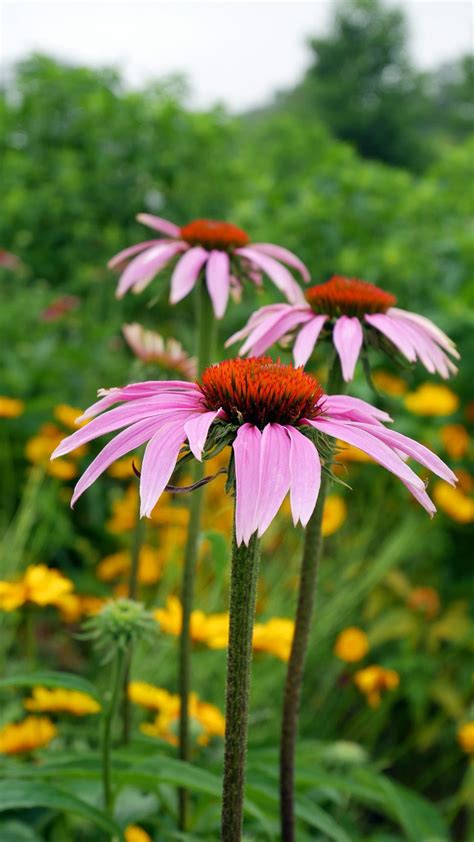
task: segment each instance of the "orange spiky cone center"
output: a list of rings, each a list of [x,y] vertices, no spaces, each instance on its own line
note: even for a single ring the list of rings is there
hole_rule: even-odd
[[[181,236],[185,241],[194,246],[199,245],[207,249],[214,249],[227,251],[234,248],[243,247],[250,242],[248,235],[241,229],[231,223],[202,219],[198,219],[193,221],[181,228]]]
[[[336,318],[343,315],[362,317],[366,314],[385,313],[388,309],[396,304],[396,297],[378,287],[362,280],[335,275],[325,283],[313,286],[305,291],[305,297],[314,312],[331,316]]]

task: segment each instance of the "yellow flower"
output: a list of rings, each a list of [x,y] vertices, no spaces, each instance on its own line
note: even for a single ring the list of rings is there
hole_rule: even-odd
[[[195,720],[203,728],[203,733],[199,734],[197,741],[200,745],[207,745],[211,737],[216,736],[223,738],[225,734],[225,718],[220,710],[215,706],[207,702],[200,701],[196,694],[192,693],[189,700],[189,709],[191,718]]]
[[[470,440],[469,433],[463,425],[459,424],[450,424],[442,427],[440,431],[441,438],[444,447],[449,456],[455,459],[459,459],[466,455],[469,449]]]
[[[57,570],[41,564],[27,567],[23,578],[15,582],[0,581],[0,609],[7,611],[12,611],[26,603],[31,602],[41,606],[52,605],[58,605],[63,597],[73,591],[73,583]]]
[[[440,607],[440,600],[438,592],[432,587],[425,586],[413,589],[409,595],[408,600],[408,605],[415,610],[425,615],[426,618],[433,619],[439,613]]]
[[[123,458],[112,463],[107,470],[107,473],[114,478],[119,479],[132,479],[135,475],[133,465],[138,471],[140,468],[140,459],[136,455]]]
[[[25,406],[24,401],[6,396],[0,396],[0,418],[15,418],[23,414]]]
[[[144,829],[137,825],[128,825],[125,830],[125,838],[126,842],[153,842],[150,836]]]
[[[464,494],[462,490],[452,487],[447,483],[443,481],[436,481],[433,487],[433,497],[435,504],[441,508],[448,516],[459,523],[469,523],[474,521],[474,499]]]
[[[459,404],[459,397],[450,389],[446,386],[441,384],[423,383],[417,390],[406,395],[404,402],[407,409],[417,415],[426,416],[443,416],[450,415],[457,411]]]
[[[163,527],[161,537],[165,541],[171,534],[177,547],[183,546],[186,538],[186,528],[189,516],[189,510],[181,505],[170,504],[164,495],[159,501],[152,513],[150,519],[152,524]],[[115,500],[112,505],[112,516],[107,523],[108,531],[119,534],[133,529],[137,521],[138,511],[138,489],[135,483],[128,487],[121,498]]]
[[[161,576],[164,564],[163,552],[148,545],[143,545],[140,550],[139,558],[138,579],[141,584],[152,584],[158,581]],[[129,551],[124,550],[107,556],[98,563],[97,570],[97,576],[102,581],[108,582],[118,578],[129,572],[131,564],[131,555]]]
[[[48,474],[62,480],[66,481],[74,478],[78,473],[78,467],[72,462],[63,458],[59,458],[47,464],[47,470]]]
[[[82,716],[99,712],[101,708],[100,704],[90,695],[79,691],[63,689],[49,689],[41,686],[33,687],[32,697],[25,700],[23,705],[28,711],[39,712],[70,713],[76,716]]]
[[[196,610],[191,613],[190,622],[190,635],[193,642],[206,644],[214,648],[225,648],[227,644],[229,618],[227,613],[222,613],[206,615],[201,610]],[[166,608],[156,609],[153,615],[160,626],[160,630],[168,634],[179,635],[181,630],[182,620],[182,605],[176,596],[171,595],[167,599]]]
[[[88,423],[87,419],[79,424],[76,423],[76,419],[83,414],[82,410],[66,404],[59,404],[54,409],[54,417],[62,424],[69,429],[75,430]]]
[[[68,623],[72,623],[76,622],[83,616],[88,616],[96,613],[101,610],[106,600],[95,596],[80,595],[73,593],[68,593],[59,599],[56,604],[61,614],[63,620]]]
[[[361,462],[363,463],[372,461],[371,457],[369,456],[363,451],[358,448],[338,440],[336,445],[337,449],[335,458],[337,462],[341,463],[352,462]]]
[[[47,473],[60,479],[67,480],[71,479],[77,475],[78,471],[74,461],[80,458],[87,452],[87,448],[83,446],[76,449],[71,457],[67,459],[61,458],[51,463],[50,457],[55,448],[57,447],[64,437],[64,433],[54,424],[46,423],[40,429],[37,434],[28,440],[25,447],[25,454],[27,459],[34,464],[42,465]]]
[[[380,705],[382,692],[395,689],[399,686],[399,676],[397,672],[391,669],[387,669],[378,665],[371,665],[355,673],[354,678],[354,682],[359,690],[365,695],[368,703],[371,707],[375,708]]]
[[[389,395],[396,397],[403,395],[407,391],[407,387],[406,383],[403,379],[383,370],[378,370],[373,373],[372,378],[375,385],[379,390]]]
[[[28,716],[22,722],[7,725],[0,730],[0,753],[11,755],[29,752],[48,745],[57,733],[57,729],[48,717],[42,717]]]
[[[294,623],[291,619],[275,617],[264,623],[256,623],[254,627],[253,638],[253,650],[257,652],[266,652],[274,655],[284,661],[288,661],[290,653],[294,629]]]
[[[178,743],[176,728],[180,712],[180,699],[178,695],[170,693],[164,689],[142,682],[131,682],[128,687],[128,694],[132,702],[157,711],[157,715],[152,723],[142,723],[141,728],[142,732],[150,736],[158,737],[174,745]],[[206,746],[213,735],[223,737],[225,732],[225,720],[220,710],[212,704],[201,701],[195,692],[189,695],[189,713],[192,723],[197,726],[197,743]]]
[[[152,710],[159,710],[166,709],[171,698],[171,694],[166,690],[155,686],[146,682],[140,681],[133,681],[128,684],[128,696],[131,701],[136,704]]]
[[[465,723],[459,727],[457,734],[457,738],[460,746],[465,753],[474,755],[474,720]]]
[[[347,515],[347,506],[345,501],[340,495],[331,494],[326,498],[323,511],[322,529],[322,533],[324,537],[331,535],[337,531],[342,525],[346,519]]]
[[[341,631],[336,640],[334,647],[334,654],[340,659],[349,663],[356,662],[364,658],[369,650],[369,642],[366,633],[358,627],[352,626]]]

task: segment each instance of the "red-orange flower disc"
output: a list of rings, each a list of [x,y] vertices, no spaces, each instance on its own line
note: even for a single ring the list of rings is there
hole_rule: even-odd
[[[293,424],[303,418],[315,418],[318,413],[317,404],[323,393],[318,381],[300,368],[275,362],[269,357],[254,357],[246,359],[235,359],[227,360],[206,369],[202,375],[200,387],[203,394],[206,407],[213,412],[221,406],[230,419],[237,423],[247,422],[261,428],[270,423]]]
[[[211,220],[199,219],[191,222],[180,229],[181,236],[185,241],[194,246],[199,245],[207,249],[227,250],[233,248],[238,248],[246,246],[250,241],[248,235],[241,229],[231,223]]]
[[[396,297],[374,285],[358,279],[335,275],[325,283],[313,286],[305,292],[305,296],[314,312],[337,318],[342,315],[362,317],[366,314],[384,313],[396,304]]]

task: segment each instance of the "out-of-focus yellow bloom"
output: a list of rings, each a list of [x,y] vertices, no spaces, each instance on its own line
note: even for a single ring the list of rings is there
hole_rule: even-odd
[[[413,589],[409,595],[408,600],[409,606],[415,610],[423,614],[428,619],[433,619],[439,613],[440,607],[440,599],[437,590],[431,587],[424,586]]]
[[[322,533],[324,537],[331,535],[339,529],[347,518],[347,506],[345,500],[340,495],[332,494],[327,496],[324,504],[322,524]]]
[[[124,833],[126,842],[153,842],[150,836],[144,829],[137,825],[128,825],[126,828]]]
[[[88,423],[88,419],[87,419],[79,424],[76,423],[76,419],[83,414],[83,410],[71,406],[67,404],[59,404],[54,409],[53,413],[56,420],[69,429],[75,430],[83,426]]]
[[[51,605],[58,605],[63,597],[71,593],[73,589],[73,583],[59,571],[40,564],[27,567],[23,578],[15,582],[0,581],[0,609],[7,611],[12,611],[29,602],[42,606]]]
[[[63,620],[68,623],[73,623],[78,621],[81,617],[95,614],[102,608],[106,600],[102,598],[94,596],[81,595],[73,593],[69,593],[61,597],[56,604],[61,614]]]
[[[101,710],[101,706],[93,697],[86,693],[78,691],[65,689],[49,689],[41,686],[33,687],[32,697],[25,700],[23,704],[28,711],[39,712],[69,713],[78,716],[97,713]]]
[[[178,744],[178,739],[175,728],[180,715],[180,697],[161,688],[142,682],[132,682],[128,689],[128,695],[132,702],[157,711],[157,715],[153,723],[142,723],[141,730],[147,735],[161,738],[174,745]],[[219,709],[210,703],[201,701],[195,692],[189,695],[189,714],[193,723],[198,726],[197,742],[201,745],[207,745],[212,736],[224,737],[225,727],[225,720]]]
[[[381,695],[383,692],[395,689],[399,686],[399,676],[396,671],[382,667],[378,665],[371,665],[355,673],[354,678],[354,682],[359,690],[365,695],[368,703],[371,707],[375,708],[379,706],[381,701]]]
[[[396,397],[401,396],[407,392],[407,383],[401,378],[383,370],[377,370],[372,375],[372,379],[376,387],[381,391],[389,395]]]
[[[52,476],[65,481],[71,480],[78,475],[78,469],[76,465],[69,460],[63,458],[59,458],[47,464],[47,473]]]
[[[357,462],[369,462],[374,461],[367,454],[358,448],[341,441],[337,439],[337,448],[335,458],[336,463]]]
[[[456,468],[456,475],[458,479],[458,483],[457,487],[467,494],[474,490],[474,477],[466,470],[462,468]]]
[[[469,449],[470,440],[469,433],[463,425],[459,424],[450,424],[442,427],[440,431],[441,439],[446,452],[454,459],[459,459],[466,455]]]
[[[465,753],[474,755],[474,720],[465,723],[459,727],[457,734],[457,738],[460,746]]]
[[[134,467],[139,471],[141,462],[138,456],[134,455],[132,456],[125,457],[112,463],[107,470],[107,473],[114,478],[119,479],[131,479],[135,476]]]
[[[56,727],[48,717],[42,717],[28,716],[21,722],[7,725],[0,730],[0,753],[5,754],[12,755],[30,752],[38,748],[47,746],[56,735],[57,731]]]
[[[272,654],[284,661],[288,661],[290,653],[294,630],[294,621],[287,618],[271,618],[267,623],[256,623],[254,627],[253,636],[253,652],[264,652]]]
[[[162,550],[158,550],[148,545],[143,545],[140,550],[138,572],[138,581],[143,584],[147,585],[155,583],[159,580],[162,574],[165,559],[164,559]],[[109,582],[121,577],[129,572],[131,564],[131,555],[129,551],[125,550],[110,555],[101,560],[96,569],[98,578],[102,581]]]
[[[424,383],[418,387],[415,391],[407,394],[404,400],[405,405],[407,409],[417,415],[424,416],[434,416],[439,417],[453,414],[459,408],[459,397],[449,388],[445,385],[430,383]]]
[[[165,494],[153,510],[150,520],[152,525],[164,527],[160,532],[160,539],[168,541],[168,536],[172,536],[175,546],[182,546],[186,538],[186,529],[189,517],[189,510],[182,505],[170,504]],[[138,491],[137,484],[133,483],[126,490],[121,498],[115,500],[112,505],[112,515],[107,524],[108,531],[118,534],[129,531],[135,527],[138,515]]]
[[[459,488],[454,488],[444,481],[437,481],[433,487],[433,497],[435,504],[445,512],[450,517],[459,523],[469,523],[474,521],[474,499],[466,495]]]
[[[25,407],[24,401],[18,399],[0,395],[0,418],[15,418],[23,414]]]
[[[128,696],[131,701],[136,704],[144,707],[148,709],[158,711],[166,707],[169,701],[170,695],[168,691],[164,689],[143,681],[133,681],[128,684]]]
[[[55,448],[57,447],[64,437],[64,433],[55,424],[45,423],[40,429],[37,434],[28,440],[25,447],[25,454],[27,459],[34,464],[40,465],[52,476],[65,480],[71,479],[77,475],[78,471],[74,460],[80,459],[87,451],[86,446],[79,447],[74,452],[69,459],[61,458],[51,462],[50,457]]]
[[[190,622],[190,635],[193,642],[206,644],[213,648],[223,648],[227,646],[229,618],[227,613],[221,613],[206,615],[201,610],[196,610],[191,613]],[[167,599],[165,608],[155,610],[154,616],[162,631],[168,634],[179,635],[181,630],[182,622],[182,605],[176,596],[170,595]]]
[[[364,658],[369,650],[369,642],[366,633],[358,627],[352,626],[342,630],[335,641],[334,650],[334,654],[340,659],[349,663],[356,662]]]

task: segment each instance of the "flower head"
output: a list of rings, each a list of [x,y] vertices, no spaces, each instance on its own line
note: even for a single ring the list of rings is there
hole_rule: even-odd
[[[172,338],[165,339],[162,335],[144,328],[138,323],[124,325],[122,329],[125,339],[136,356],[144,362],[156,364],[169,372],[180,374],[188,380],[194,380],[197,373],[197,366],[196,359],[188,355],[178,341]]]
[[[155,625],[151,614],[147,612],[142,604],[131,599],[121,598],[107,603],[94,615],[84,622],[85,631],[83,635],[84,639],[91,639],[96,647],[102,654],[104,663],[110,661],[118,651],[126,651],[131,643],[144,639],[149,639],[154,635]]]
[[[178,257],[171,279],[171,303],[175,304],[189,294],[197,282],[201,271],[205,271],[207,288],[212,302],[216,318],[223,318],[231,288],[240,288],[244,279],[260,286],[262,272],[266,274],[291,302],[304,300],[300,288],[286,267],[295,268],[306,282],[310,279],[307,268],[291,251],[276,245],[265,243],[251,243],[247,233],[231,223],[204,219],[197,219],[180,228],[171,222],[149,214],[142,214],[137,217],[140,222],[162,233],[165,237],[145,241],[125,249],[109,261],[109,268],[121,268],[128,262],[120,278],[116,296],[121,297],[130,289],[136,292],[142,291],[162,268]]]
[[[310,288],[305,292],[306,303],[300,301],[263,307],[253,314],[245,327],[229,338],[227,346],[245,338],[240,354],[260,355],[287,334],[297,332],[292,354],[296,366],[306,365],[320,335],[330,336],[339,355],[344,380],[351,381],[363,344],[374,342],[391,352],[399,352],[412,363],[419,359],[430,373],[438,373],[445,379],[457,370],[449,356],[459,357],[453,342],[437,327],[423,316],[397,308],[395,297],[373,285],[357,279],[334,276],[328,281]]]
[[[340,659],[346,662],[351,663],[356,662],[364,658],[369,650],[369,642],[366,633],[358,627],[349,627],[340,632],[336,640],[334,647],[334,654]]]
[[[128,825],[125,830],[124,834],[125,838],[125,842],[153,842],[150,836],[144,829],[137,825]]]
[[[59,606],[62,599],[73,591],[73,583],[57,570],[42,564],[28,566],[22,578],[12,582],[0,581],[0,609],[6,611],[13,611],[27,603],[31,603],[41,606],[54,605]]]
[[[99,712],[101,708],[100,704],[90,695],[80,691],[64,689],[49,689],[41,686],[33,687],[32,697],[25,700],[23,704],[28,711],[39,712],[68,713],[77,716],[82,716]]]
[[[16,418],[23,414],[25,407],[24,401],[18,399],[0,395],[0,418]]]
[[[474,755],[474,720],[465,723],[459,727],[457,734],[458,742],[463,751],[468,754]]]
[[[396,689],[399,684],[399,674],[394,670],[377,665],[372,665],[356,672],[354,677],[354,681],[357,687],[366,697],[368,704],[374,708],[380,706],[381,698],[383,692]]]
[[[19,723],[8,724],[0,730],[0,754],[15,755],[30,752],[48,745],[57,734],[57,730],[55,726],[48,717],[42,717],[28,716]]]
[[[459,407],[459,398],[453,391],[443,384],[429,383],[427,382],[420,385],[416,391],[406,394],[404,402],[407,409],[417,415],[441,417],[455,413]]]
[[[158,712],[154,723],[144,723],[140,729],[147,735],[161,738],[174,745],[178,743],[176,728],[180,711],[180,697],[162,688],[143,682],[131,682],[128,686],[128,696],[132,702]],[[196,693],[191,693],[189,697],[189,714],[196,733],[198,745],[207,745],[212,736],[224,737],[225,725],[225,720],[220,710],[212,704],[201,701]]]
[[[314,509],[319,492],[322,462],[328,458],[328,438],[338,439],[360,448],[402,481],[413,495],[431,515],[435,510],[422,481],[406,463],[404,456],[410,456],[452,484],[457,480],[452,471],[432,452],[408,437],[386,428],[382,422],[391,420],[387,414],[357,398],[324,395],[318,382],[306,372],[264,358],[226,361],[207,368],[198,384],[179,381],[149,381],[103,392],[101,399],[86,412],[84,417],[99,416],[64,440],[52,456],[61,456],[101,435],[123,429],[92,462],[76,485],[71,504],[117,459],[146,442],[140,477],[141,515],[149,516],[170,480],[183,445],[199,460],[226,444],[232,444],[236,497],[236,533],[238,543],[247,543],[256,531],[260,537],[272,522],[289,491],[293,521],[306,525]]]

